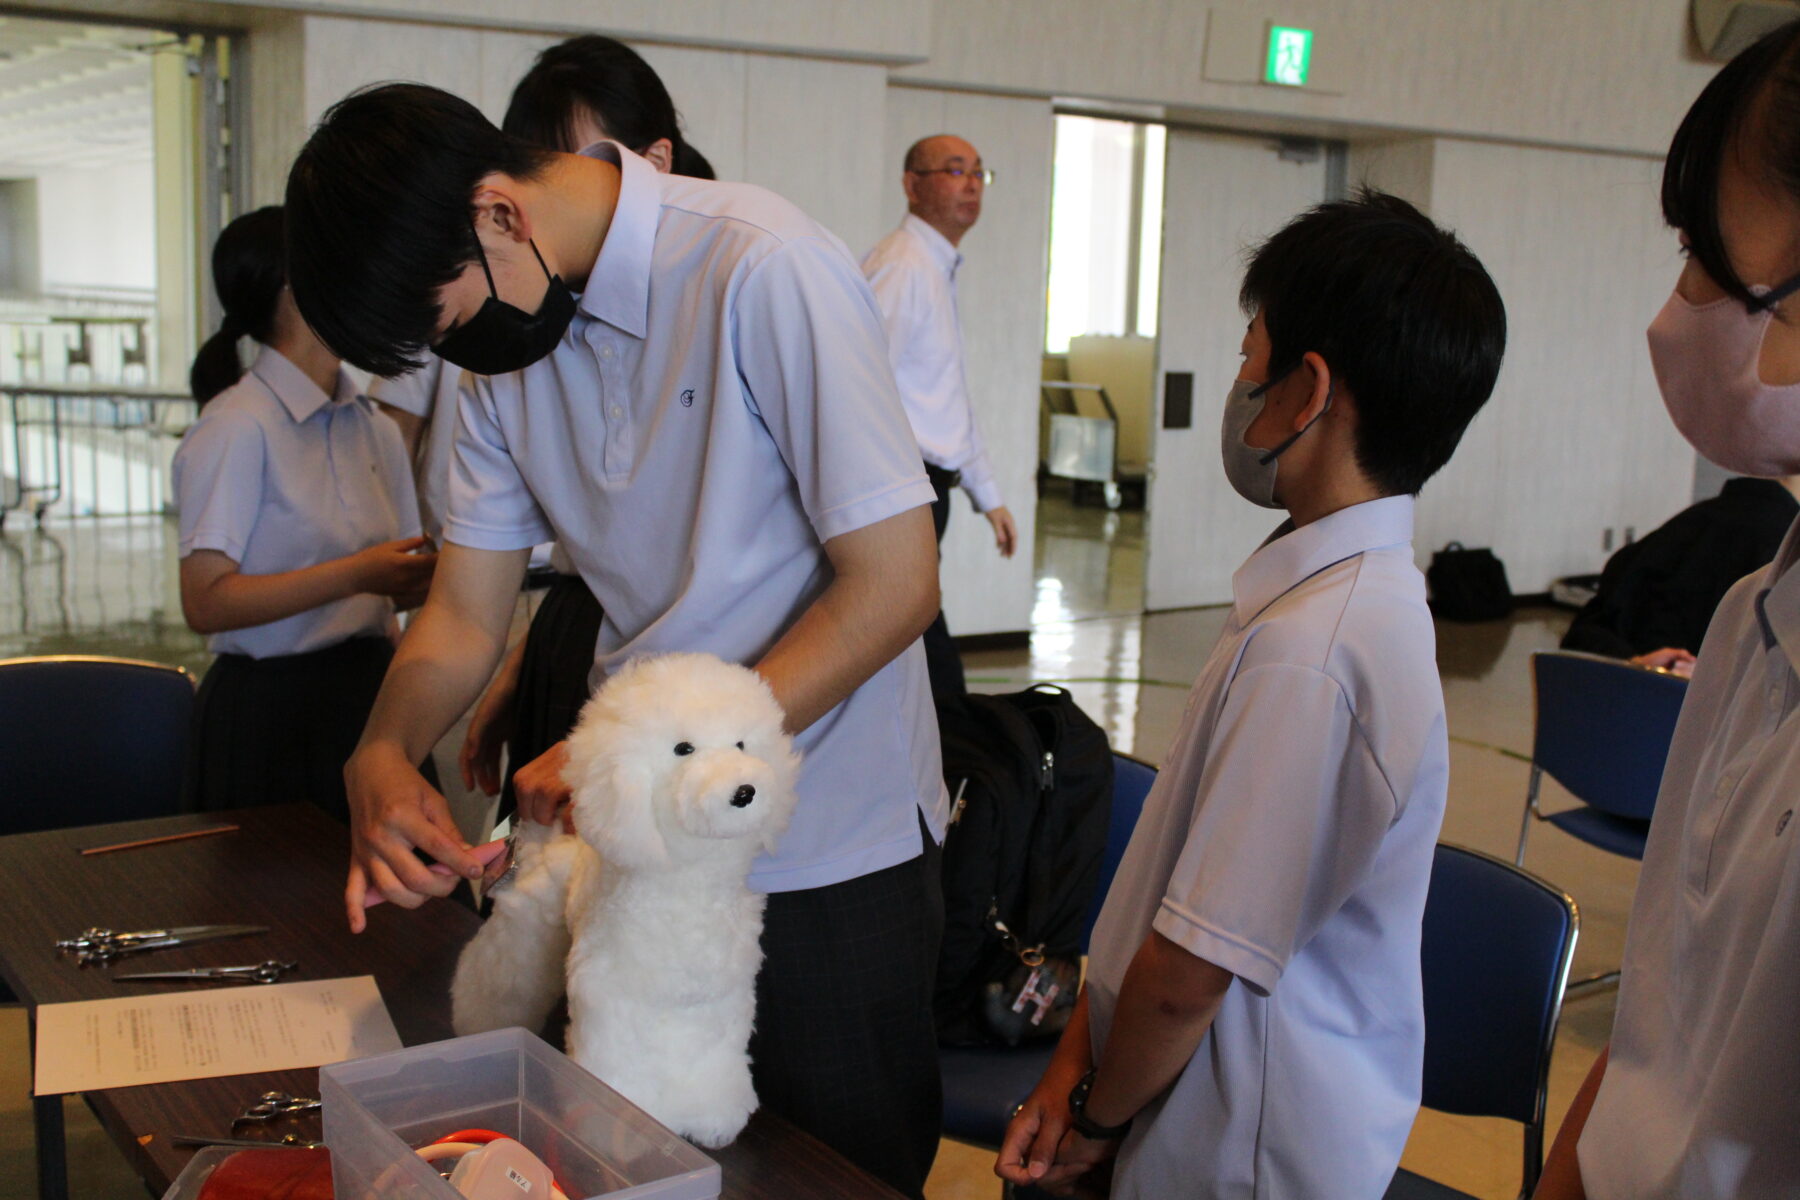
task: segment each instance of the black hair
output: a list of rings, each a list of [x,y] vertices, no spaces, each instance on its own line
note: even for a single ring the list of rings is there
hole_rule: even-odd
[[[531,144],[566,152],[578,152],[573,131],[580,109],[587,109],[610,138],[639,153],[664,137],[672,143],[672,173],[711,180],[716,177],[708,160],[685,142],[678,113],[661,78],[635,50],[613,38],[593,34],[573,37],[543,51],[515,88],[501,126],[506,133]]]
[[[479,181],[495,171],[520,179],[536,178],[553,158],[552,153],[505,135],[468,102],[433,87],[395,83],[360,89],[331,107],[300,152],[289,174],[286,196],[290,280],[299,310],[318,337],[339,357],[375,375],[396,376],[420,365],[441,317],[437,293],[479,257],[470,204]]]
[[[1724,292],[1754,309],[1763,307],[1729,260],[1719,222],[1718,197],[1721,162],[1739,135],[1754,132],[1757,144],[1735,147],[1795,199],[1800,201],[1800,19],[1771,31],[1736,56],[1709,81],[1684,118],[1670,145],[1662,182],[1662,205],[1665,221],[1685,235],[1690,253]],[[1782,280],[1750,281],[1775,285]],[[1745,125],[1754,116],[1754,127]]]
[[[189,371],[190,392],[202,406],[243,377],[244,368],[237,349],[239,339],[247,335],[265,343],[271,340],[279,293],[286,282],[283,209],[271,205],[237,217],[223,229],[213,248],[211,264],[215,289],[223,311],[221,327],[200,346]]]
[[[1322,204],[1302,214],[1253,251],[1239,297],[1246,313],[1261,311],[1272,347],[1269,379],[1275,380],[1298,366],[1306,352],[1318,353],[1354,397],[1357,416],[1355,451],[1358,466],[1386,494],[1414,494],[1448,461],[1467,426],[1491,394],[1498,375],[1506,339],[1506,316],[1499,292],[1481,263],[1459,240],[1402,199],[1366,188],[1350,199]]]

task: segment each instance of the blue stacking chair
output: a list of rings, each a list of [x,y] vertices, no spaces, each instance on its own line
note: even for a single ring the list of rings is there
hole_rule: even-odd
[[[134,660],[85,656],[51,656],[0,660],[0,799],[0,835],[168,815],[178,811],[195,695],[194,679],[181,668]],[[62,1096],[32,1098],[41,1195],[66,1193]],[[0,982],[0,1002],[11,1003],[16,997]]]
[[[178,812],[195,694],[194,679],[181,668],[136,660],[83,656],[49,656],[0,661],[0,781],[0,835],[167,815]]]
[[[1045,1073],[1055,1049],[1055,1038],[1018,1046],[945,1047],[939,1051],[944,1093],[944,1134],[958,1140],[998,1149],[1009,1120]],[[1156,775],[1155,767],[1115,752],[1113,790],[1107,840],[1096,890],[1088,908],[1081,947],[1085,953],[1099,912]]]
[[[1580,926],[1576,902],[1556,887],[1500,859],[1465,848],[1440,843],[1436,850],[1423,924],[1421,953],[1426,1029],[1422,1105],[1447,1113],[1508,1118],[1525,1125],[1521,1197],[1533,1193],[1542,1168],[1549,1066],[1569,968]],[[1386,1194],[1387,1200],[1467,1200],[1466,1194],[1401,1169]]]
[[[1532,656],[1535,709],[1532,767],[1515,863],[1522,866],[1533,820],[1544,821],[1582,841],[1613,854],[1641,861],[1669,747],[1688,684],[1678,677],[1641,668],[1619,660],[1574,652],[1540,652]],[[1543,775],[1548,774],[1582,802],[1569,810],[1545,814],[1538,803]],[[1617,981],[1616,970],[1576,982],[1577,993]]]

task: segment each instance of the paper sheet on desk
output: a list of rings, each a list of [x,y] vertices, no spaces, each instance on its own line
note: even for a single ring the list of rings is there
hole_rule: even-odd
[[[37,1010],[35,1094],[46,1095],[286,1069],[307,1068],[401,1049],[401,1044],[372,975],[281,984],[208,987],[39,1006]]]

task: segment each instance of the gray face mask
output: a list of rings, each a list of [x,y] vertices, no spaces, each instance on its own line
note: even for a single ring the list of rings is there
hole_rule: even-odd
[[[1241,379],[1235,381],[1226,401],[1221,428],[1221,449],[1223,465],[1228,479],[1241,497],[1261,507],[1275,509],[1284,507],[1274,496],[1279,458],[1332,407],[1330,391],[1319,415],[1270,451],[1245,443],[1244,435],[1264,408],[1264,396],[1283,376],[1260,385]]]

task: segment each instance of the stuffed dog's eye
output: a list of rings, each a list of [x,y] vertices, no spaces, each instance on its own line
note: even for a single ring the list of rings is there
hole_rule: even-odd
[[[674,748],[674,753],[678,756],[685,756],[694,753],[695,747],[689,742],[684,741],[677,744]]]
[[[737,749],[741,751],[745,750],[745,745],[743,741],[739,741],[735,743]]]

